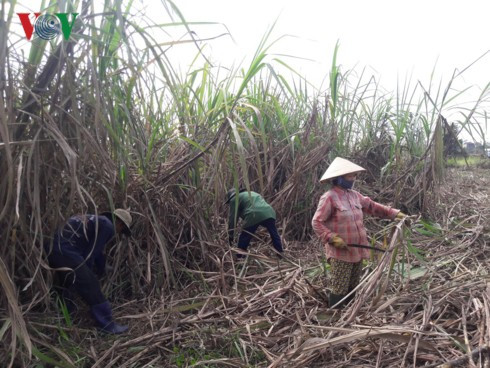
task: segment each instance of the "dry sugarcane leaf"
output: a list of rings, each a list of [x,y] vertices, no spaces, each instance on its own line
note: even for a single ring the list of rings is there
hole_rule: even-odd
[[[10,277],[7,269],[1,257],[0,260],[0,284],[2,287],[8,301],[12,332],[12,337],[19,336],[23,342],[28,352],[29,356],[32,354],[32,344],[30,336],[27,330],[25,321],[21,310],[18,303],[17,295],[15,291],[15,287]]]

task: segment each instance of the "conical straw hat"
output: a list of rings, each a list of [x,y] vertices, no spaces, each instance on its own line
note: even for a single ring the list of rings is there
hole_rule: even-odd
[[[130,229],[132,221],[132,217],[129,211],[126,211],[128,210],[118,208],[114,210],[114,215],[120,219],[124,224],[126,226],[127,232],[130,232]]]
[[[338,157],[336,157],[327,169],[319,181],[322,182],[337,177],[351,173],[357,173],[355,172],[365,171],[365,169],[345,159]]]
[[[100,214],[103,216],[107,216],[107,217],[112,219],[113,215],[122,221],[125,226],[123,233],[129,236],[131,236],[131,228],[130,228],[132,221],[132,217],[129,211],[122,209],[119,208],[114,210],[114,212],[104,212]]]

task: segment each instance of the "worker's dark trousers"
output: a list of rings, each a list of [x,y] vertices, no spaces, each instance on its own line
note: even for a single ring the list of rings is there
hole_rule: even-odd
[[[266,227],[271,237],[274,248],[279,252],[282,253],[283,251],[281,240],[276,227],[276,222],[274,218],[269,218],[255,225],[248,227],[244,228],[239,237],[238,244],[238,248],[246,251],[253,235],[260,225]],[[237,256],[242,256],[241,254]]]
[[[105,302],[106,299],[101,290],[99,281],[95,273],[84,263],[80,264],[80,262],[72,259],[73,258],[56,253],[52,253],[47,257],[51,268],[70,268],[74,271],[57,271],[56,274],[59,286],[57,288],[62,297],[68,296],[72,290],[76,291],[89,306],[97,305]]]

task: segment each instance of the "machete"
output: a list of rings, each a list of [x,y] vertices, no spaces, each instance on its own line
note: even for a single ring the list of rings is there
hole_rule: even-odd
[[[386,252],[387,250],[376,247],[363,245],[353,244],[347,244],[347,246],[352,247],[367,249],[374,250],[382,252]]]

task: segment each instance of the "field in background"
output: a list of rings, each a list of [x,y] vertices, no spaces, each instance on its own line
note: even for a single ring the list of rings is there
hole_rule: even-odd
[[[488,164],[489,160],[489,158],[482,156],[470,156],[465,159],[464,157],[452,157],[447,159],[447,165],[451,167],[452,167],[475,166]]]

